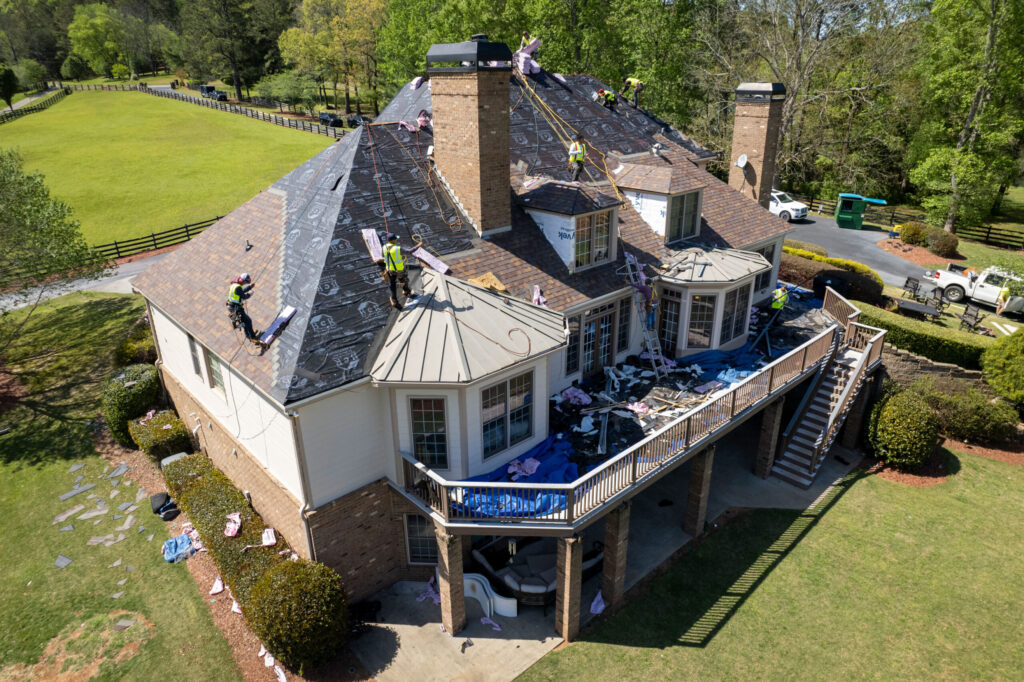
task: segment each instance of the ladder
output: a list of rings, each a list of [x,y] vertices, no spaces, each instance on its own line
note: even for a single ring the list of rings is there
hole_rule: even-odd
[[[647,326],[644,312],[647,305],[644,295],[640,289],[642,282],[641,270],[642,266],[633,254],[625,251],[625,273],[630,284],[633,288],[633,308],[639,321],[645,349],[649,355],[656,377],[660,378],[668,374],[669,368],[662,352],[659,340],[655,331]]]

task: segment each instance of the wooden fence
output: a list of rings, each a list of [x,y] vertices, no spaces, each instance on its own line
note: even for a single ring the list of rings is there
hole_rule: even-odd
[[[17,109],[4,111],[0,116],[0,124],[3,124],[31,113],[42,111],[62,100],[71,92],[63,89],[58,92],[50,96],[35,103]]]
[[[978,241],[998,247],[1016,249],[1024,249],[1024,231],[1017,231],[989,226],[975,226],[973,227],[958,227],[956,233],[958,237]]]

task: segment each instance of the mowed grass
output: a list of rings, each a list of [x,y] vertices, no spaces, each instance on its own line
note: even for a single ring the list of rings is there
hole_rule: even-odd
[[[89,243],[97,244],[143,236],[228,213],[329,145],[332,138],[285,128],[233,114],[134,92],[76,92],[50,109],[6,124],[0,132],[0,146],[19,148],[28,170],[43,173],[53,195],[67,202],[74,210]]]
[[[655,581],[649,592],[576,643],[546,656],[520,678],[526,680],[783,680],[914,679],[927,680],[1020,679],[1024,664],[1024,605],[1022,548],[1024,544],[1024,468],[963,454],[949,455],[951,466],[959,471],[944,484],[929,488],[912,488],[860,473],[846,481],[845,490],[823,514],[768,510],[750,512],[708,538]]]
[[[150,512],[148,500],[142,500],[136,515],[140,522],[125,532],[127,539],[110,547],[85,545],[90,537],[114,533],[121,520],[114,521],[110,512],[98,523],[73,517],[54,526],[54,516],[80,503],[95,509],[97,493],[112,507],[136,497],[136,485],[112,487],[110,481],[99,478],[107,464],[94,451],[87,423],[99,410],[99,382],[109,371],[112,348],[145,309],[140,296],[78,293],[47,302],[30,320],[20,346],[9,351],[4,360],[22,376],[29,393],[20,406],[0,416],[0,426],[11,428],[11,433],[0,437],[0,516],[5,524],[0,539],[0,623],[0,679],[24,677],[24,672],[10,667],[37,662],[50,640],[63,631],[119,610],[138,613],[153,624],[152,635],[131,659],[117,664],[108,651],[99,670],[101,679],[161,679],[222,680],[240,679],[227,643],[215,626],[185,564],[171,565],[163,562],[159,549],[168,536],[167,526]],[[63,502],[58,497],[71,489],[78,474],[97,487]],[[74,561],[62,571],[53,565],[60,553]],[[23,313],[17,313],[3,323],[16,324]],[[68,469],[79,462],[85,466],[73,474]],[[58,530],[69,522],[75,526],[71,532]],[[89,649],[86,660],[102,655]],[[115,601],[110,595],[121,591],[125,594]],[[118,559],[123,560],[119,567],[107,568]],[[122,491],[110,499],[111,490]]]

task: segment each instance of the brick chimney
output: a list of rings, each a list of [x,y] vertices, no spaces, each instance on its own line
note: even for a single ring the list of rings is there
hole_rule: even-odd
[[[489,42],[486,35],[474,35],[468,42],[432,45],[427,54],[427,71],[430,76],[433,118],[434,158],[437,169],[479,234],[485,236],[511,229],[509,110],[509,88],[512,53],[506,44]]]
[[[780,125],[786,90],[782,83],[742,83],[736,90],[736,105],[728,184],[767,209],[775,177]],[[741,155],[746,155],[746,163],[741,167],[736,164]]]

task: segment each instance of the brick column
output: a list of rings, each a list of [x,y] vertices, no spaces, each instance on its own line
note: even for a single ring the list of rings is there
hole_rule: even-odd
[[[852,449],[857,447],[864,418],[867,412],[867,407],[873,392],[873,384],[869,381],[863,386],[848,413],[845,421],[840,440],[841,446]]]
[[[582,574],[582,544],[579,537],[575,536],[557,539],[556,595],[555,630],[567,642],[573,641],[579,633],[580,625],[580,609]]]
[[[442,623],[449,634],[454,635],[465,627],[466,621],[462,551],[462,537],[447,532],[443,525],[435,523],[435,531],[438,548],[438,564],[439,582],[438,589],[441,599]]]
[[[761,420],[761,428],[754,469],[754,474],[765,480],[769,476],[773,465],[779,440],[779,435],[785,398],[778,399],[763,410]]]
[[[707,509],[715,447],[711,446],[693,458],[691,466],[687,504],[683,527],[683,531],[696,538],[703,533],[706,520]]]
[[[602,588],[603,598],[609,607],[617,606],[623,597],[626,571],[630,516],[630,504],[628,500],[605,516],[605,531]]]

